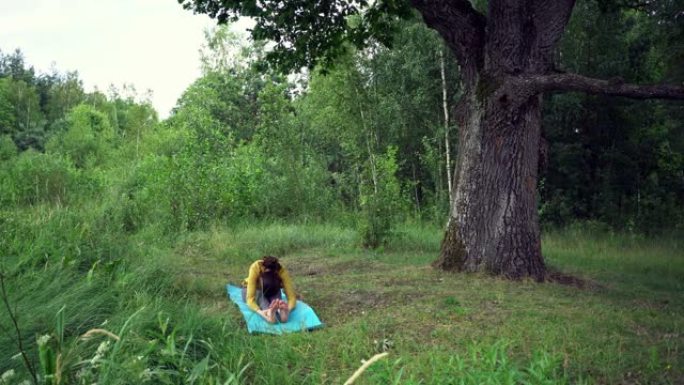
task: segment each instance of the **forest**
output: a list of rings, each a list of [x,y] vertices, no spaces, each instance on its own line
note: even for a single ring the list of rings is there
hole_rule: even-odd
[[[457,118],[459,99],[468,94],[464,71],[448,44],[417,16],[388,21],[392,42],[370,40],[365,48],[342,44],[334,61],[287,74],[270,65],[272,46],[222,25],[206,31],[201,53],[202,75],[182,93],[169,117],[160,120],[148,97],[129,86],[86,92],[78,72],[39,72],[25,60],[21,47],[0,56],[0,384],[342,384],[368,357],[387,351],[388,357],[368,368],[355,384],[674,384],[684,382],[684,104],[681,100],[636,99],[578,92],[545,93],[541,98],[541,139],[536,200],[547,279],[507,279],[489,274],[446,271],[436,266],[456,189],[461,123]],[[575,72],[621,84],[684,84],[684,12],[677,0],[607,7],[593,0],[579,0],[553,54],[558,72]],[[265,255],[278,255],[291,271],[297,290],[326,324],[322,330],[273,337],[249,335],[237,310],[226,296],[225,283],[240,284],[251,262]]]

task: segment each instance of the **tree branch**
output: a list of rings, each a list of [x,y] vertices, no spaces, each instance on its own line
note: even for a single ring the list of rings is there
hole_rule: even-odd
[[[483,67],[484,57],[485,28],[487,21],[484,15],[475,10],[469,0],[411,0],[411,5],[420,12],[426,24],[439,33],[456,56],[462,69],[465,82],[468,83],[476,78],[477,72]]]
[[[571,15],[576,0],[489,0],[489,6],[486,43],[485,66],[488,73],[500,76],[506,74],[531,73],[547,73],[553,68],[554,50],[563,34]]]
[[[666,85],[662,84],[658,85],[643,85],[627,84],[619,78],[607,80],[592,78],[576,74],[552,74],[550,75],[537,75],[521,76],[520,80],[529,85],[534,92],[541,92],[576,91],[597,94],[628,97],[638,99],[649,99],[654,98],[663,99],[684,100],[684,86]]]
[[[535,40],[532,45],[531,54],[533,60],[528,64],[536,67],[527,69],[537,73],[550,70],[553,66],[553,55],[555,47],[562,36],[569,20],[575,5],[576,0],[533,0],[532,5],[532,11],[534,19]]]
[[[486,70],[490,75],[499,76],[524,72],[526,47],[532,46],[529,40],[534,38],[535,31],[530,29],[532,16],[529,1],[511,0],[490,0],[488,4],[488,22],[486,40],[486,53],[485,64]]]

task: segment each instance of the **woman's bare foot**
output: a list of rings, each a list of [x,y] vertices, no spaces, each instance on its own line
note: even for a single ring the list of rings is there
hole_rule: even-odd
[[[261,310],[258,312],[267,322],[271,323],[275,323],[276,319],[275,314],[275,309],[271,308],[265,310]]]
[[[286,323],[289,317],[289,307],[287,302],[280,300],[280,302],[277,310],[280,317],[281,322]]]
[[[286,323],[288,321],[289,317],[289,308],[287,307],[287,303],[286,306],[283,308],[278,309],[278,315],[279,313],[280,320],[282,323]]]

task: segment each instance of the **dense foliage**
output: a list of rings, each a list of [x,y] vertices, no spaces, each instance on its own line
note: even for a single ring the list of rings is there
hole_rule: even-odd
[[[112,91],[108,97],[98,92],[85,93],[76,73],[38,74],[24,62],[20,51],[0,56],[0,155],[4,159],[1,201],[8,204],[65,203],[103,191],[113,192],[126,212],[127,227],[138,229],[150,222],[172,231],[209,226],[214,221],[229,222],[243,218],[299,218],[320,219],[352,218],[343,213],[362,212],[357,225],[386,235],[389,223],[407,216],[443,222],[448,204],[446,149],[448,144],[454,160],[458,125],[451,119],[444,125],[443,95],[452,112],[460,92],[455,62],[438,38],[419,23],[403,22],[394,37],[394,49],[376,45],[359,52],[350,47],[328,74],[311,73],[287,78],[261,69],[264,48],[222,28],[209,34],[203,53],[204,75],[185,91],[171,117],[160,124],[149,103]],[[569,94],[547,96],[544,131],[548,147],[542,173],[540,212],[545,224],[565,225],[576,220],[598,220],[616,228],[638,231],[655,231],[681,225],[684,198],[682,116],[682,104],[661,102],[639,103],[617,98]],[[605,78],[618,72],[634,82],[680,81],[679,64],[682,48],[671,44],[682,32],[682,23],[673,23],[671,13],[612,9],[601,11],[593,1],[579,4],[559,54],[563,68]]]
[[[574,220],[595,219],[621,229],[655,232],[684,223],[682,204],[684,200],[684,143],[683,126],[684,106],[678,102],[639,101],[610,97],[579,94],[549,96],[546,104],[544,130],[548,145],[548,163],[541,191],[541,220],[558,224],[566,224]],[[638,83],[656,83],[666,81],[678,84],[684,80],[681,70],[684,47],[674,41],[684,36],[684,25],[681,14],[672,13],[675,7],[672,3],[646,4],[658,8],[648,11],[612,9],[602,13],[595,2],[581,2],[577,7],[559,54],[564,68],[602,78],[610,78],[620,73],[625,78],[614,80]]]
[[[437,238],[421,235],[410,242],[402,224],[420,222],[436,228],[444,225],[449,203],[448,169],[453,171],[458,125],[451,117],[461,92],[458,66],[439,38],[417,21],[403,21],[377,33],[393,33],[391,50],[372,38],[375,32],[361,28],[344,32],[360,34],[371,43],[362,50],[344,44],[334,66],[286,76],[262,68],[268,46],[247,40],[223,27],[208,32],[202,60],[203,75],[185,90],[170,117],[160,122],[150,102],[130,89],[86,92],[77,73],[37,73],[18,51],[0,54],[0,273],[8,281],[9,299],[17,303],[26,346],[35,346],[35,335],[54,333],[39,346],[43,377],[56,374],[54,354],[65,352],[61,368],[74,368],[65,383],[160,381],[167,383],[191,383],[207,377],[218,383],[240,383],[247,366],[239,352],[225,350],[236,337],[236,325],[197,315],[195,306],[178,304],[188,296],[166,259],[170,244],[201,259],[212,240],[192,238],[226,226],[239,235],[223,238],[213,255],[237,269],[261,253],[281,253],[313,246],[381,248],[394,240],[401,250],[432,242],[428,252],[435,255]],[[544,134],[548,143],[540,187],[540,218],[550,227],[591,220],[593,229],[625,230],[633,235],[683,229],[684,215],[684,106],[655,100],[648,103],[576,94],[546,96]],[[671,1],[649,10],[602,7],[594,2],[581,1],[558,54],[562,68],[607,78],[622,73],[631,82],[684,81],[682,70],[684,24]],[[536,356],[523,372],[513,364],[497,365],[506,348],[470,346],[475,355],[488,350],[496,359],[479,372],[468,372],[461,361],[439,356],[430,364],[462,371],[473,378],[491,374],[518,383],[539,376],[570,383],[565,373],[557,373],[557,357]],[[101,357],[122,348],[124,342],[102,346],[88,362],[80,359],[96,350],[96,344],[74,337],[110,321],[123,334],[131,321],[140,333],[127,343],[130,357],[107,361]],[[18,360],[6,361],[18,351],[4,309],[0,321],[5,333],[0,341],[0,372],[22,366]],[[278,234],[270,244],[258,228],[252,232],[242,224],[258,222],[297,223],[305,237]],[[375,373],[379,381],[401,380],[394,363]],[[325,382],[320,372],[298,374],[303,383]],[[666,366],[656,359],[648,374],[655,378]],[[336,224],[321,235],[308,224]],[[162,310],[186,316],[177,326]],[[192,333],[216,336],[216,340],[193,340]],[[61,309],[62,303],[78,303],[79,308]],[[447,305],[464,312],[454,298]],[[400,271],[387,282],[397,282],[405,271]],[[177,337],[174,327],[189,333]],[[54,331],[51,327],[56,314],[59,322]]]

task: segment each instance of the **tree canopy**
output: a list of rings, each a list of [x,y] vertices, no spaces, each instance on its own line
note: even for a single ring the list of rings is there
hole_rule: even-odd
[[[233,0],[178,0],[184,8],[208,15],[221,23],[237,20],[240,16],[251,17],[256,23],[252,30],[252,37],[256,40],[269,40],[275,42],[274,48],[268,55],[269,62],[282,69],[291,70],[306,66],[313,67],[317,64],[329,66],[344,53],[343,43],[350,43],[360,48],[366,45],[370,39],[387,44],[391,43],[396,18],[408,18],[413,14],[410,5],[407,1],[398,0],[370,2],[366,0],[356,1],[277,1]]]

